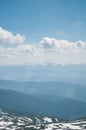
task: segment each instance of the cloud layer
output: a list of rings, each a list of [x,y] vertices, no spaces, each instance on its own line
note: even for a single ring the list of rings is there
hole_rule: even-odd
[[[0,45],[5,47],[11,45],[24,43],[25,37],[20,35],[19,33],[15,35],[14,35],[10,32],[0,27]]]
[[[86,63],[86,42],[82,41],[71,42],[66,40],[58,40],[54,38],[45,37],[38,43],[33,44],[25,43],[25,37],[20,35],[20,34],[13,35],[12,33],[4,29],[0,28],[0,65],[15,64],[45,64],[49,63],[60,64],[75,64]]]

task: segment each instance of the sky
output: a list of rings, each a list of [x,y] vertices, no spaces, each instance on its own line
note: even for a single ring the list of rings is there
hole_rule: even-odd
[[[86,0],[13,0],[1,0],[0,3],[0,65],[4,65],[23,64],[44,64],[48,63],[61,64],[81,64],[86,63],[86,10]]]

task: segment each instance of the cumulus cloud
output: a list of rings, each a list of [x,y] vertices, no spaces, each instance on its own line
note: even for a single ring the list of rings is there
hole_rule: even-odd
[[[45,37],[38,43],[31,44],[29,43],[24,44],[24,37],[19,34],[18,34],[14,36],[11,32],[1,29],[0,30],[0,62],[1,60],[0,65],[12,64],[44,64],[48,63],[61,64],[75,64],[86,63],[86,42],[82,41],[71,42],[66,40],[60,40],[53,38]],[[9,41],[9,46],[2,46],[2,44],[7,44]],[[12,46],[15,44],[17,46]]]
[[[80,40],[76,42],[72,42],[65,40],[58,40],[54,38],[44,37],[42,41],[40,42],[43,48],[46,49],[50,49],[51,51],[51,49],[56,51],[57,50],[70,51],[72,51],[73,52],[78,50],[79,52],[81,49],[86,50],[86,42],[80,41]]]
[[[20,44],[24,43],[25,37],[20,35],[18,32],[16,35],[14,35],[10,32],[0,27],[0,45],[6,47],[8,47],[10,45]]]

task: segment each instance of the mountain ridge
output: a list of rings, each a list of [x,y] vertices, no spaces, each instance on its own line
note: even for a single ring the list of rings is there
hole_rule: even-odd
[[[21,81],[23,82],[19,81],[5,80],[0,80],[0,88],[3,89],[15,90],[23,93],[30,94],[35,95],[33,94],[46,95],[52,95],[61,96],[59,97],[63,96],[67,98],[72,98],[78,100],[82,100],[80,101],[86,102],[86,96],[85,91],[86,93],[86,87],[85,85],[73,84],[64,82],[56,81],[57,82],[51,81],[42,82],[30,81],[31,82],[27,81],[29,82]]]

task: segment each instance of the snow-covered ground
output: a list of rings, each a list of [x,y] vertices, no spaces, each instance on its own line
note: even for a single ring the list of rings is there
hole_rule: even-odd
[[[7,112],[2,110],[1,108],[0,111],[0,130],[86,130],[86,119],[77,120],[66,122],[68,121],[60,121],[56,118],[44,117],[31,117],[19,116],[12,114],[7,113]]]

